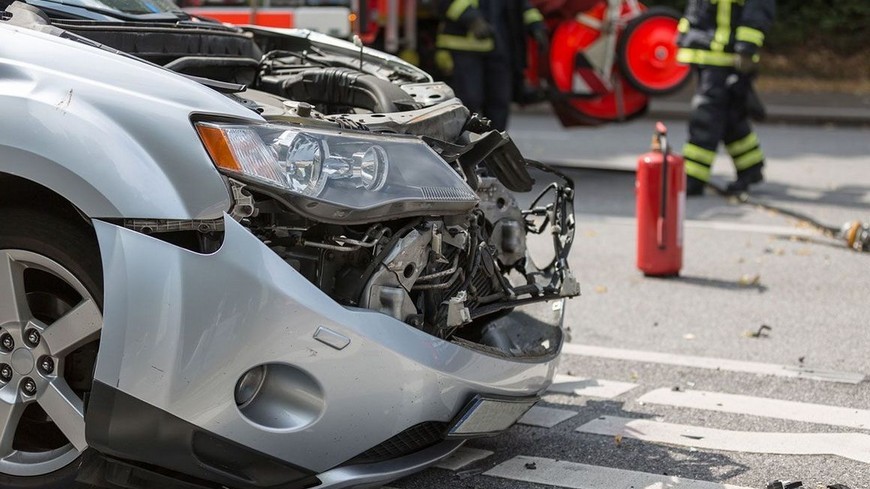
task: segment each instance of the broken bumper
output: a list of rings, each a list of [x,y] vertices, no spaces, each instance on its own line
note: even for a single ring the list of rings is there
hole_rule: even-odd
[[[95,222],[103,260],[105,280],[104,326],[94,381],[126,398],[138,401],[178,423],[309,474],[318,474],[326,487],[344,487],[352,482],[383,482],[420,469],[450,454],[462,442],[434,440],[432,433],[447,427],[477,395],[501,399],[533,398],[549,387],[562,341],[560,332],[541,357],[505,358],[483,348],[441,340],[380,313],[342,307],[320,291],[236,222],[225,216],[225,240],[219,252],[204,256],[106,222]],[[168,462],[143,453],[160,453],[159,426],[124,426],[125,438],[138,440],[136,448],[122,447],[117,435],[122,418],[118,410],[103,409],[87,419],[90,445],[116,456],[186,472]],[[560,329],[563,311],[561,300],[516,308],[504,320]],[[263,386],[252,402],[239,408],[235,396],[236,386],[245,373],[260,365],[268,366]],[[414,453],[390,452],[391,439],[424,436],[432,438]],[[150,443],[157,444],[155,450],[139,450]],[[194,455],[199,462],[211,455]]]

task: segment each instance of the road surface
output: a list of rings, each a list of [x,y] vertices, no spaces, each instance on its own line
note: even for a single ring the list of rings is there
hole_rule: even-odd
[[[548,487],[593,489],[632,488],[738,489],[763,488],[774,479],[802,480],[808,489],[841,482],[854,489],[870,487],[870,385],[864,376],[870,372],[870,254],[859,254],[793,220],[776,213],[731,202],[712,194],[687,202],[684,266],[680,279],[646,279],[635,269],[634,178],[632,171],[638,154],[647,151],[653,120],[639,120],[626,125],[566,131],[545,114],[520,114],[513,118],[511,133],[528,157],[567,166],[578,183],[579,226],[571,260],[584,294],[568,304],[566,320],[574,341],[566,347],[555,387],[520,425],[497,437],[470,441],[454,461],[389,485],[396,488],[530,489]],[[753,193],[760,199],[836,224],[855,219],[870,221],[870,129],[860,128],[760,125],[758,131],[769,160],[766,182]],[[714,167],[714,178],[721,183],[733,178],[731,163],[721,156]],[[685,121],[667,121],[677,147],[685,138]]]

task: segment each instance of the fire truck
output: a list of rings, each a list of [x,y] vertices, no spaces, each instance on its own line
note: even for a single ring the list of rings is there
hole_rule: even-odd
[[[179,6],[190,14],[232,24],[244,25],[248,24],[279,28],[297,28],[308,29],[341,38],[349,38],[352,34],[351,27],[356,20],[351,1],[343,0],[179,0]]]

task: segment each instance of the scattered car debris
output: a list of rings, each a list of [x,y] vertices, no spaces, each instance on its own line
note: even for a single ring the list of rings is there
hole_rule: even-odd
[[[744,336],[752,338],[765,338],[769,337],[769,331],[772,331],[772,327],[766,324],[762,324],[756,331],[748,331],[744,332]]]
[[[801,481],[791,481],[775,480],[767,485],[767,489],[800,489],[804,487]]]
[[[761,280],[760,274],[743,274],[738,281],[739,285],[744,286],[752,286],[759,285]]]

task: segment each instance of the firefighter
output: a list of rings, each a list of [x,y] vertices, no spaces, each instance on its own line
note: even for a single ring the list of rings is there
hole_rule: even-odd
[[[436,47],[441,51],[437,56],[441,56],[440,65],[445,65],[445,54],[452,60],[452,77],[451,84],[456,94],[472,112],[479,113],[491,120],[493,128],[503,131],[507,126],[509,107],[515,93],[521,87],[526,60],[525,33],[530,34],[541,46],[547,44],[548,36],[542,14],[525,0],[440,0],[440,11],[444,19],[436,39]]]
[[[696,93],[692,101],[693,108],[689,123],[689,138],[683,149],[687,176],[687,195],[701,195],[709,178],[719,142],[723,142],[736,168],[737,178],[726,187],[729,194],[737,194],[747,191],[750,185],[763,181],[764,155],[749,121],[747,104],[752,88],[752,81],[757,70],[758,52],[774,19],[775,11],[775,0],[689,0],[685,13],[678,26],[678,61],[692,65],[698,77]]]

